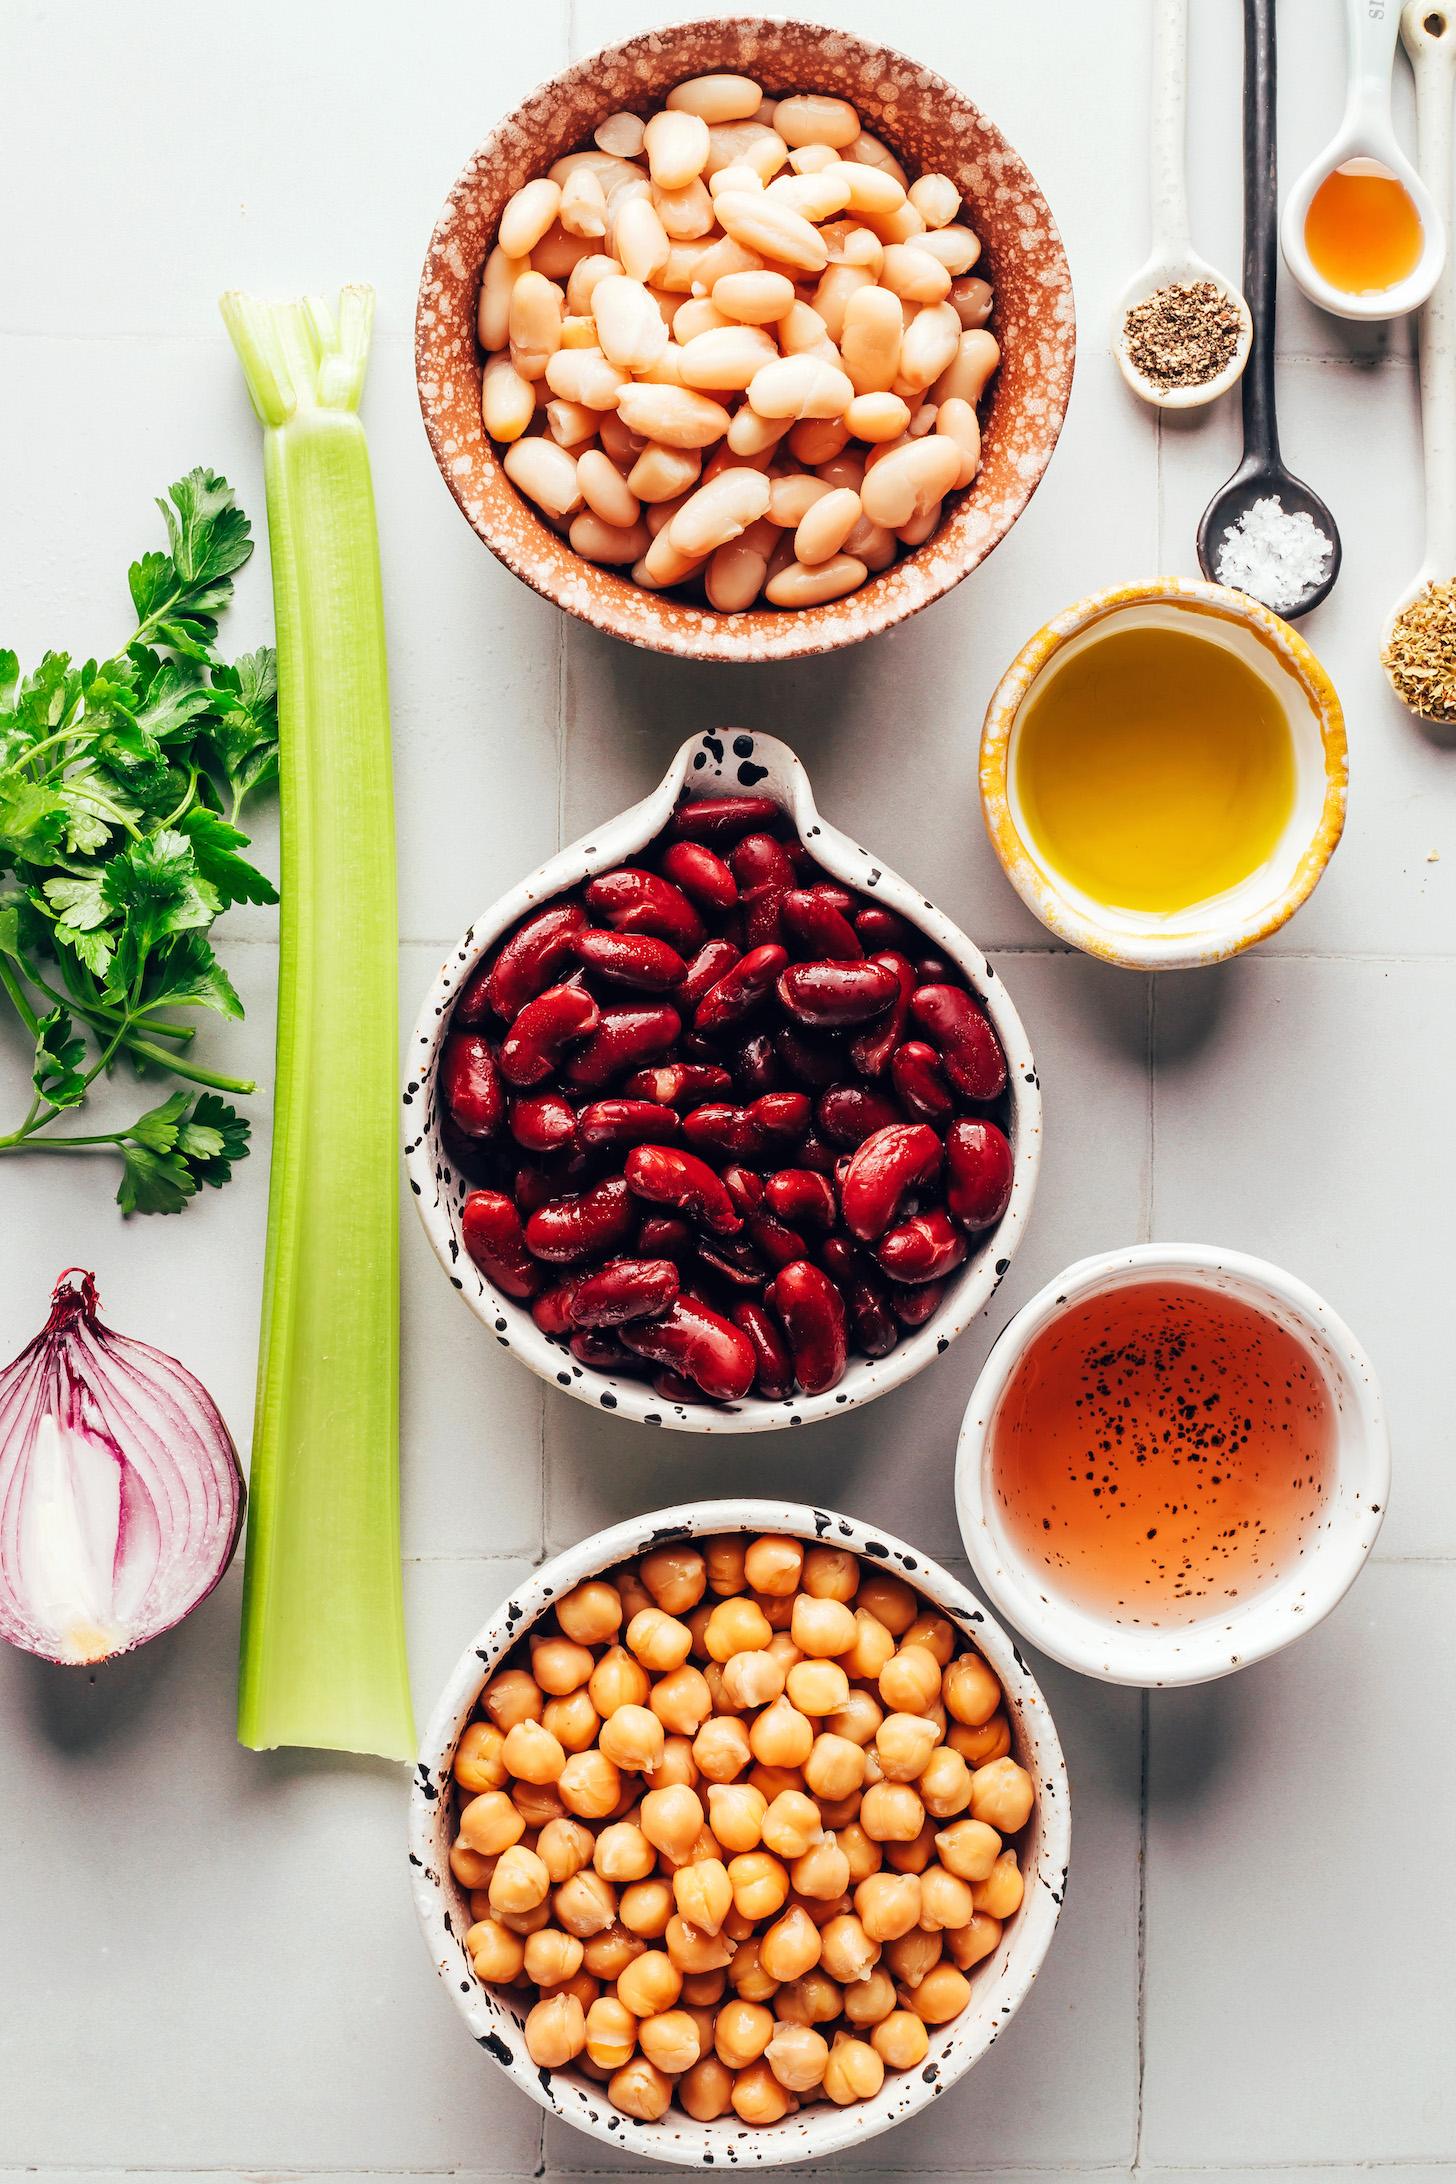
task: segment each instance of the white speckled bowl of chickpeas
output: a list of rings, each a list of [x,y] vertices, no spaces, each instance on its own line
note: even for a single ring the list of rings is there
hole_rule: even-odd
[[[656,1512],[602,1532],[546,1564],[492,1615],[461,1658],[430,1723],[412,1791],[409,1852],[414,1901],[435,1967],[479,2044],[542,2106],[592,2136],[671,2163],[776,2165],[813,2159],[880,2133],[931,2104],[994,2044],[1040,1971],[1064,1899],[1069,1849],[1068,1777],[1048,1707],[1018,1650],[978,1601],[943,1569],[883,1531],[808,1505],[732,1500]]]

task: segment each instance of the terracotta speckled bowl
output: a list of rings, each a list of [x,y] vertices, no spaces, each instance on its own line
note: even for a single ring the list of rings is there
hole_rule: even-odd
[[[1041,479],[1059,435],[1072,380],[1075,340],[1072,283],[1066,256],[1047,205],[1024,162],[969,100],[933,72],[890,49],[823,26],[750,17],[698,21],[656,30],[593,55],[541,87],[485,141],[450,193],[432,237],[422,277],[416,320],[416,372],[425,425],[441,472],[467,519],[501,561],[542,595],[607,632],[649,648],[698,659],[752,661],[814,654],[852,643],[903,620],[940,596],[978,565],[1013,526]],[[585,561],[541,521],[506,478],[481,424],[476,305],[480,273],[508,197],[559,157],[589,141],[594,126],[616,109],[652,110],[678,81],[713,69],[747,72],[771,91],[812,90],[845,96],[909,168],[945,171],[957,182],[984,250],[977,271],[992,283],[1002,362],[982,412],[983,468],[931,540],[845,598],[810,609],[724,614],[639,587],[628,578]]]

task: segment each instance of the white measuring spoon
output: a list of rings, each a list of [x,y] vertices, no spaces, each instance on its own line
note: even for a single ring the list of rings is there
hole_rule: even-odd
[[[1154,406],[1167,409],[1192,409],[1212,401],[1236,382],[1248,361],[1253,326],[1243,293],[1192,249],[1186,186],[1187,0],[1154,0],[1150,134],[1151,256],[1122,293],[1114,313],[1113,348],[1123,377],[1133,392]],[[1185,285],[1208,280],[1240,311],[1241,329],[1233,358],[1216,377],[1192,387],[1160,388],[1138,370],[1127,353],[1123,327],[1128,310],[1169,284]]]
[[[1420,383],[1425,495],[1425,553],[1419,572],[1391,609],[1382,632],[1382,651],[1400,614],[1432,583],[1456,580],[1456,266],[1448,261],[1423,311],[1419,327]],[[1456,72],[1456,8],[1410,0],[1400,19],[1401,36],[1415,76],[1419,166],[1427,189],[1443,208],[1451,204],[1453,179],[1452,95]]]
[[[1424,304],[1440,276],[1446,255],[1445,199],[1432,195],[1396,139],[1391,110],[1391,79],[1399,17],[1396,0],[1346,0],[1348,83],[1345,111],[1334,138],[1297,180],[1286,201],[1281,224],[1282,253],[1293,276],[1310,300],[1334,315],[1365,322],[1400,316]],[[1355,293],[1337,288],[1314,266],[1305,239],[1307,216],[1316,191],[1331,173],[1354,162],[1385,170],[1409,192],[1422,225],[1423,247],[1418,264],[1403,281],[1381,289]]]

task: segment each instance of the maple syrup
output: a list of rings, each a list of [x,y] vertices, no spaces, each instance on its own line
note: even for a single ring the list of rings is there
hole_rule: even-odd
[[[1330,285],[1350,295],[1368,294],[1396,286],[1414,271],[1423,253],[1424,236],[1417,208],[1405,187],[1389,170],[1369,158],[1348,161],[1327,175],[1312,198],[1305,220],[1305,244],[1314,267]]]

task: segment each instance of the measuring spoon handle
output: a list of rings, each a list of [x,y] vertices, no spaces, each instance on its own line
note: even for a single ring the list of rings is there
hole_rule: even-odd
[[[1244,0],[1245,38],[1243,140],[1244,217],[1243,288],[1253,322],[1252,349],[1241,384],[1246,465],[1252,457],[1273,466],[1280,462],[1274,385],[1277,261],[1276,53],[1273,0]]]
[[[1395,43],[1400,20],[1399,0],[1346,0],[1347,36],[1347,92],[1345,127],[1362,115],[1377,120],[1387,134],[1390,128],[1391,82]]]
[[[1191,246],[1186,180],[1186,135],[1188,0],[1154,0],[1150,113],[1150,199],[1153,258],[1174,266],[1188,259]]]
[[[1438,284],[1421,312],[1419,327],[1420,377],[1426,513],[1426,568],[1440,581],[1456,575],[1456,267],[1450,247]],[[1400,20],[1401,36],[1412,65],[1416,88],[1419,173],[1438,209],[1450,226],[1453,176],[1452,96],[1456,70],[1456,13],[1425,0],[1410,0]]]

